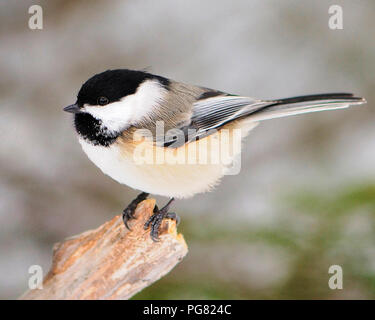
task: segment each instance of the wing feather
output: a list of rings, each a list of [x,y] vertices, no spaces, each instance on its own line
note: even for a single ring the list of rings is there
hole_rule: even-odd
[[[328,94],[321,94],[295,97],[276,100],[259,100],[248,97],[235,96],[224,94],[197,100],[194,104],[190,124],[179,128],[183,132],[185,136],[183,141],[176,136],[165,137],[165,141],[164,146],[178,147],[182,144],[211,134],[213,130],[219,128],[232,121],[250,116],[256,122],[281,117],[319,111],[330,110],[344,108],[351,106],[364,104],[366,100],[360,97],[356,97],[349,93],[330,93]]]

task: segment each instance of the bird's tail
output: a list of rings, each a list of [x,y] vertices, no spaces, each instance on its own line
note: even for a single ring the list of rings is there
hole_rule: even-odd
[[[338,109],[366,103],[364,98],[354,96],[350,93],[328,93],[326,94],[318,94],[294,97],[270,101],[262,107],[248,115],[249,118],[254,121],[261,121],[276,118],[300,114],[321,111]]]

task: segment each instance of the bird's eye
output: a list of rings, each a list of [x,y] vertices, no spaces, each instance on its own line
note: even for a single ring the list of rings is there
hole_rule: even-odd
[[[103,106],[108,104],[109,103],[109,99],[107,97],[103,96],[99,97],[97,101],[99,105]]]

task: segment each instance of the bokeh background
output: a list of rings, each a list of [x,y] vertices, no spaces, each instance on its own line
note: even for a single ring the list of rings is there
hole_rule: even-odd
[[[3,1],[0,7],[0,298],[15,298],[27,289],[29,265],[40,264],[47,273],[51,262],[52,245],[64,238],[98,226],[120,212],[138,192],[114,182],[95,167],[81,150],[72,127],[72,116],[62,112],[62,107],[73,102],[82,83],[94,74],[112,68],[144,69],[177,80],[259,98],[275,98],[334,91],[349,91],[367,98],[367,106],[332,112],[319,113],[269,121],[256,128],[247,139],[242,157],[242,170],[238,176],[226,176],[215,192],[176,202],[175,211],[183,218],[179,230],[184,233],[190,249],[188,256],[168,275],[139,294],[135,298],[171,299],[175,298],[306,299],[375,298],[375,68],[375,1],[304,1],[298,0],[216,1],[212,0],[166,1],[65,1]],[[344,270],[344,290],[331,290],[328,286],[328,267],[337,264]],[[41,4],[44,15],[44,30],[30,30],[28,9],[31,4]],[[330,30],[328,9],[331,4],[341,4],[344,15],[344,30]],[[166,198],[156,198],[161,205]]]

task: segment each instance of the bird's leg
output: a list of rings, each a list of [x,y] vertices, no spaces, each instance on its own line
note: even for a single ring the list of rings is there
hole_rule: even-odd
[[[123,211],[123,212],[122,216],[124,224],[126,227],[126,228],[130,230],[129,226],[128,225],[128,221],[134,218],[134,213],[139,203],[146,199],[149,195],[149,193],[143,192],[137,196]]]
[[[177,224],[179,224],[180,220],[180,218],[175,214],[177,213],[169,213],[168,211],[171,204],[174,200],[174,198],[171,198],[168,202],[163,208],[159,210],[157,206],[155,206],[154,211],[154,213],[144,225],[144,229],[148,229],[149,227],[151,228],[150,235],[153,241],[155,242],[159,241],[159,232],[161,224],[163,220],[168,218],[171,219],[176,220]]]

